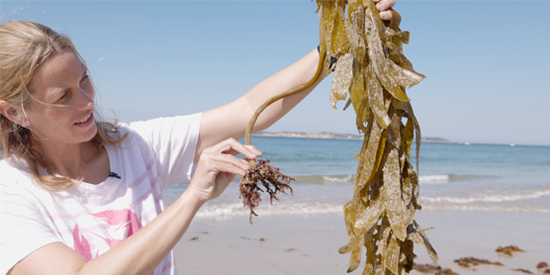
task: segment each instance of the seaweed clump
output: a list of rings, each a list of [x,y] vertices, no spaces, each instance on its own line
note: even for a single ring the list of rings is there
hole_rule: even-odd
[[[275,195],[279,191],[283,192],[287,188],[293,191],[289,185],[289,181],[294,179],[283,174],[276,168],[268,164],[269,160],[259,160],[258,165],[255,160],[249,160],[250,167],[248,169],[240,184],[240,194],[239,198],[242,198],[244,206],[250,208],[250,216],[249,220],[252,225],[252,215],[258,216],[254,211],[261,201],[259,191],[263,191],[257,186],[260,181],[269,193],[271,202],[273,198],[278,199]],[[251,118],[245,130],[245,145],[251,145],[251,136],[253,127],[258,117],[268,106],[281,99],[300,92],[311,86],[322,76],[323,64],[325,64],[325,53],[320,51],[320,60],[315,74],[311,80],[300,86],[286,91],[269,99],[260,106],[257,109]],[[279,179],[286,180],[286,184],[279,181]],[[269,184],[273,185],[273,190],[269,189]]]
[[[440,266],[438,266],[427,264],[415,264],[417,263],[413,264],[413,269],[419,272],[427,274],[442,275],[458,275],[460,274],[454,272],[449,268],[444,269]]]
[[[293,193],[289,184],[290,180],[296,180],[281,173],[278,168],[274,167],[269,164],[269,160],[259,160],[257,164],[255,160],[249,160],[250,165],[240,183],[240,193],[239,198],[242,198],[244,206],[250,208],[250,214],[249,221],[252,225],[252,215],[257,216],[254,210],[259,204],[261,200],[259,192],[264,192],[258,185],[261,182],[270,196],[271,203],[274,197],[278,201],[276,195],[279,191],[283,193],[285,189],[289,189]],[[325,58],[325,53],[320,53],[320,61],[316,72],[313,78],[305,84],[290,90],[284,92],[269,99],[260,106],[255,112],[251,118],[246,128],[245,135],[245,145],[251,145],[251,136],[253,127],[257,119],[263,110],[278,100],[302,91],[314,84],[320,78]],[[286,184],[279,180],[287,180]],[[268,186],[272,185],[273,189]]]
[[[547,263],[545,262],[541,262],[537,264],[537,267],[536,267],[539,272],[546,274],[550,274],[550,269]]]
[[[519,268],[517,269],[511,269],[514,271],[521,272],[527,274],[534,274],[534,273],[526,269],[523,269]]]
[[[526,252],[518,247],[519,246],[509,245],[511,246],[502,247],[500,246],[495,250],[499,256],[505,257],[509,257],[510,258],[514,256],[514,253],[519,252]]]
[[[464,257],[453,261],[459,265],[459,266],[468,268],[473,267],[480,265],[487,265],[504,266],[502,263],[498,262],[492,262],[488,260],[475,258],[473,257]]]
[[[279,200],[276,195],[280,192],[285,194],[285,190],[288,188],[293,195],[293,191],[289,184],[291,180],[296,180],[283,174],[278,170],[280,169],[274,167],[269,164],[269,160],[260,159],[257,163],[249,168],[240,183],[240,193],[239,198],[242,198],[244,206],[250,208],[250,214],[249,221],[252,225],[252,215],[257,216],[254,210],[259,204],[261,200],[259,192],[265,192],[257,184],[261,182],[264,187],[266,192],[270,195],[270,203],[272,204],[274,199]],[[282,181],[286,181],[286,183],[280,182]]]

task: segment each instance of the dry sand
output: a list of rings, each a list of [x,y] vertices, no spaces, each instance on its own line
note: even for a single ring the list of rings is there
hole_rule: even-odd
[[[347,274],[349,255],[340,255],[337,251],[339,247],[347,243],[347,239],[342,215],[319,215],[315,216],[258,217],[253,219],[254,225],[249,225],[247,217],[221,221],[201,219],[195,220],[180,242],[175,246],[175,254],[179,274],[222,274],[226,275],[271,274]],[[542,261],[550,262],[550,213],[524,212],[502,212],[425,210],[417,212],[416,219],[422,227],[436,227],[426,232],[439,255],[439,264],[444,268],[450,268],[458,274],[524,274],[510,269],[515,268],[527,269],[537,275],[536,264]],[[473,270],[460,267],[452,260],[469,256],[503,263],[506,267],[480,266]],[[511,259],[498,256],[495,250],[498,246],[516,245],[527,252],[518,253]],[[416,263],[431,263],[425,250],[416,246],[415,251],[418,256]],[[362,274],[363,263],[353,274]],[[414,271],[409,274],[422,274]]]

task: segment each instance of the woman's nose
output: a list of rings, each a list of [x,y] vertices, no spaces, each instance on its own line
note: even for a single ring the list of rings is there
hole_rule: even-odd
[[[90,95],[84,89],[80,89],[81,93],[80,92],[79,103],[76,108],[80,111],[89,110],[89,109],[93,109],[94,106],[93,95],[94,94]]]

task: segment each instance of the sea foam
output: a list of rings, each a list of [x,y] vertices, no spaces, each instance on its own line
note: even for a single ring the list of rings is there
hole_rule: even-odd
[[[499,194],[501,195],[482,195],[482,194],[469,197],[420,197],[418,201],[422,202],[454,203],[465,204],[479,202],[499,202],[514,201],[530,199],[535,199],[544,196],[550,195],[550,188],[545,189],[532,191],[511,195]]]
[[[456,205],[443,204],[439,205],[422,205],[423,210],[448,210],[471,211],[502,211],[523,212],[550,212],[550,208],[538,207],[512,206],[498,206],[476,205]]]
[[[301,203],[297,202],[295,203],[288,203],[273,205],[260,206],[254,211],[261,216],[286,216],[290,215],[295,216],[302,216],[324,214],[333,214],[342,213],[343,204],[335,203],[320,203],[316,202],[306,203]],[[196,215],[196,218],[215,219],[229,219],[239,217],[248,216],[250,213],[248,208],[243,207],[241,202],[235,203],[217,204],[203,207]]]
[[[431,175],[421,176],[419,178],[419,182],[422,183],[436,184],[439,183],[445,183],[449,182],[450,178],[450,175],[446,174],[433,174],[435,175]]]

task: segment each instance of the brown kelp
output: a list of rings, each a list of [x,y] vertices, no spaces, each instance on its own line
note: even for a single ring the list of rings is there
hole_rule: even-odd
[[[469,267],[474,267],[480,265],[487,265],[504,266],[502,263],[498,262],[492,262],[488,260],[484,259],[480,259],[472,257],[463,257],[461,258],[453,261],[457,264],[462,267],[471,268]]]
[[[409,43],[409,32],[399,30],[400,15],[394,11],[392,21],[386,23],[381,20],[372,0],[337,0],[331,1],[317,0],[320,22],[320,48],[327,56],[336,58],[330,101],[335,109],[337,100],[345,100],[349,91],[348,106],[351,102],[356,113],[356,124],[359,131],[364,133],[364,141],[361,149],[355,181],[353,198],[344,207],[345,222],[347,228],[349,243],[339,249],[339,253],[351,253],[348,272],[355,270],[360,264],[362,247],[366,247],[366,264],[363,274],[406,274],[413,268],[413,260],[416,256],[413,252],[413,243],[425,246],[433,262],[437,264],[437,255],[422,228],[414,220],[415,210],[422,209],[417,200],[419,193],[418,177],[410,161],[411,145],[416,135],[417,168],[421,132],[405,89],[419,83],[425,76],[415,71],[411,63],[403,53],[403,44]],[[329,63],[325,58],[323,66],[328,67]]]
[[[509,245],[509,246],[502,247],[500,246],[495,250],[499,256],[511,258],[512,257],[518,252],[526,252],[517,246],[513,245]]]
[[[425,76],[415,71],[411,63],[403,53],[403,44],[409,43],[409,32],[399,30],[400,15],[392,10],[393,18],[390,22],[382,22],[372,0],[316,0],[319,14],[320,60],[315,77],[306,84],[270,99],[259,108],[250,121],[246,133],[246,144],[250,144],[251,129],[259,114],[268,106],[277,100],[305,89],[334,70],[330,102],[335,109],[337,100],[345,100],[350,95],[346,107],[352,104],[356,114],[356,124],[359,131],[364,133],[364,141],[360,153],[352,200],[343,207],[349,243],[339,249],[339,253],[351,253],[348,273],[359,267],[363,245],[366,249],[366,264],[363,274],[407,274],[413,268],[413,260],[416,256],[413,251],[414,243],[425,246],[433,262],[437,265],[437,256],[424,231],[414,219],[414,212],[422,208],[417,201],[419,194],[418,178],[410,160],[411,146],[416,135],[416,162],[417,168],[421,136],[420,127],[405,89],[419,83]],[[249,185],[255,178],[261,180],[262,176],[255,172],[248,174],[241,182],[241,195],[244,181]],[[249,203],[252,215],[255,204]],[[251,161],[251,166],[257,165]]]
[[[541,262],[539,263],[538,263],[536,267],[538,271],[542,273],[542,272],[549,271],[548,273],[550,273],[549,265],[545,262]]]
[[[458,273],[454,272],[449,268],[444,269],[440,266],[438,266],[427,264],[416,264],[416,262],[413,266],[413,269],[417,271],[425,274],[444,275],[459,275]]]

